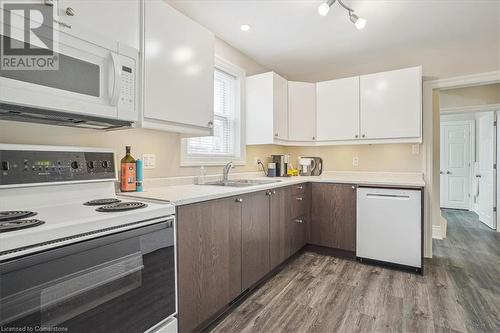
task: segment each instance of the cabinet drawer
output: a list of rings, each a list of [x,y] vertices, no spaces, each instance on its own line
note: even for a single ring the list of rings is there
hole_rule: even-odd
[[[306,197],[304,193],[300,194],[301,193],[297,194],[292,194],[289,199],[290,208],[289,213],[290,211],[290,219],[294,219],[300,216],[301,216],[305,215],[306,211],[307,202],[306,201]]]
[[[290,193],[293,195],[302,195],[306,192],[305,191],[307,184],[296,184],[298,185],[294,185],[290,186]]]

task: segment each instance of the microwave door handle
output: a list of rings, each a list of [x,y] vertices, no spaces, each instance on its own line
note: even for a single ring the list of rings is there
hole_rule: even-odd
[[[118,54],[111,52],[113,78],[110,88],[111,93],[110,94],[110,104],[113,106],[117,106],[120,95],[121,89],[121,67],[120,60]]]

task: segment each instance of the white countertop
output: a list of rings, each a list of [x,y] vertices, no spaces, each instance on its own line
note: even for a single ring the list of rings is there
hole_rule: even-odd
[[[197,185],[193,184],[193,177],[160,178],[156,179],[148,179],[144,181],[144,192],[119,193],[123,195],[140,198],[156,200],[169,200],[177,206],[232,196],[301,183],[312,182],[345,183],[361,185],[378,186],[411,187],[416,187],[420,188],[425,186],[422,173],[403,173],[381,172],[324,172],[321,176],[272,178],[262,177],[262,173],[233,173],[229,179],[251,179],[281,180],[276,183],[243,187],[228,187],[212,185]],[[209,181],[216,180],[215,176],[209,176]]]

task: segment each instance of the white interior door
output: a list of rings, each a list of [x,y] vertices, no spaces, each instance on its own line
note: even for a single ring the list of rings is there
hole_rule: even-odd
[[[495,171],[494,166],[496,158],[495,149],[496,151],[496,132],[494,124],[495,120],[495,114],[492,112],[479,115],[478,120],[478,151],[479,173],[476,177],[478,177],[479,186],[478,207],[479,220],[491,228],[496,229],[496,221],[494,209],[495,197],[496,190],[494,184],[496,184],[495,177]]]
[[[441,191],[440,195],[441,199],[441,207],[445,208],[462,209],[469,209],[470,166],[470,124],[467,122],[441,122],[441,154],[440,175]]]

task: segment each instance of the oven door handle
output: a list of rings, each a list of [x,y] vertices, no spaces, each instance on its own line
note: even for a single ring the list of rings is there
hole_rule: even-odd
[[[121,75],[121,62],[118,54],[111,51],[111,64],[112,68],[111,68],[110,72],[112,72],[113,80],[110,79],[110,104],[113,106],[117,106],[121,91],[121,84],[122,80]]]

